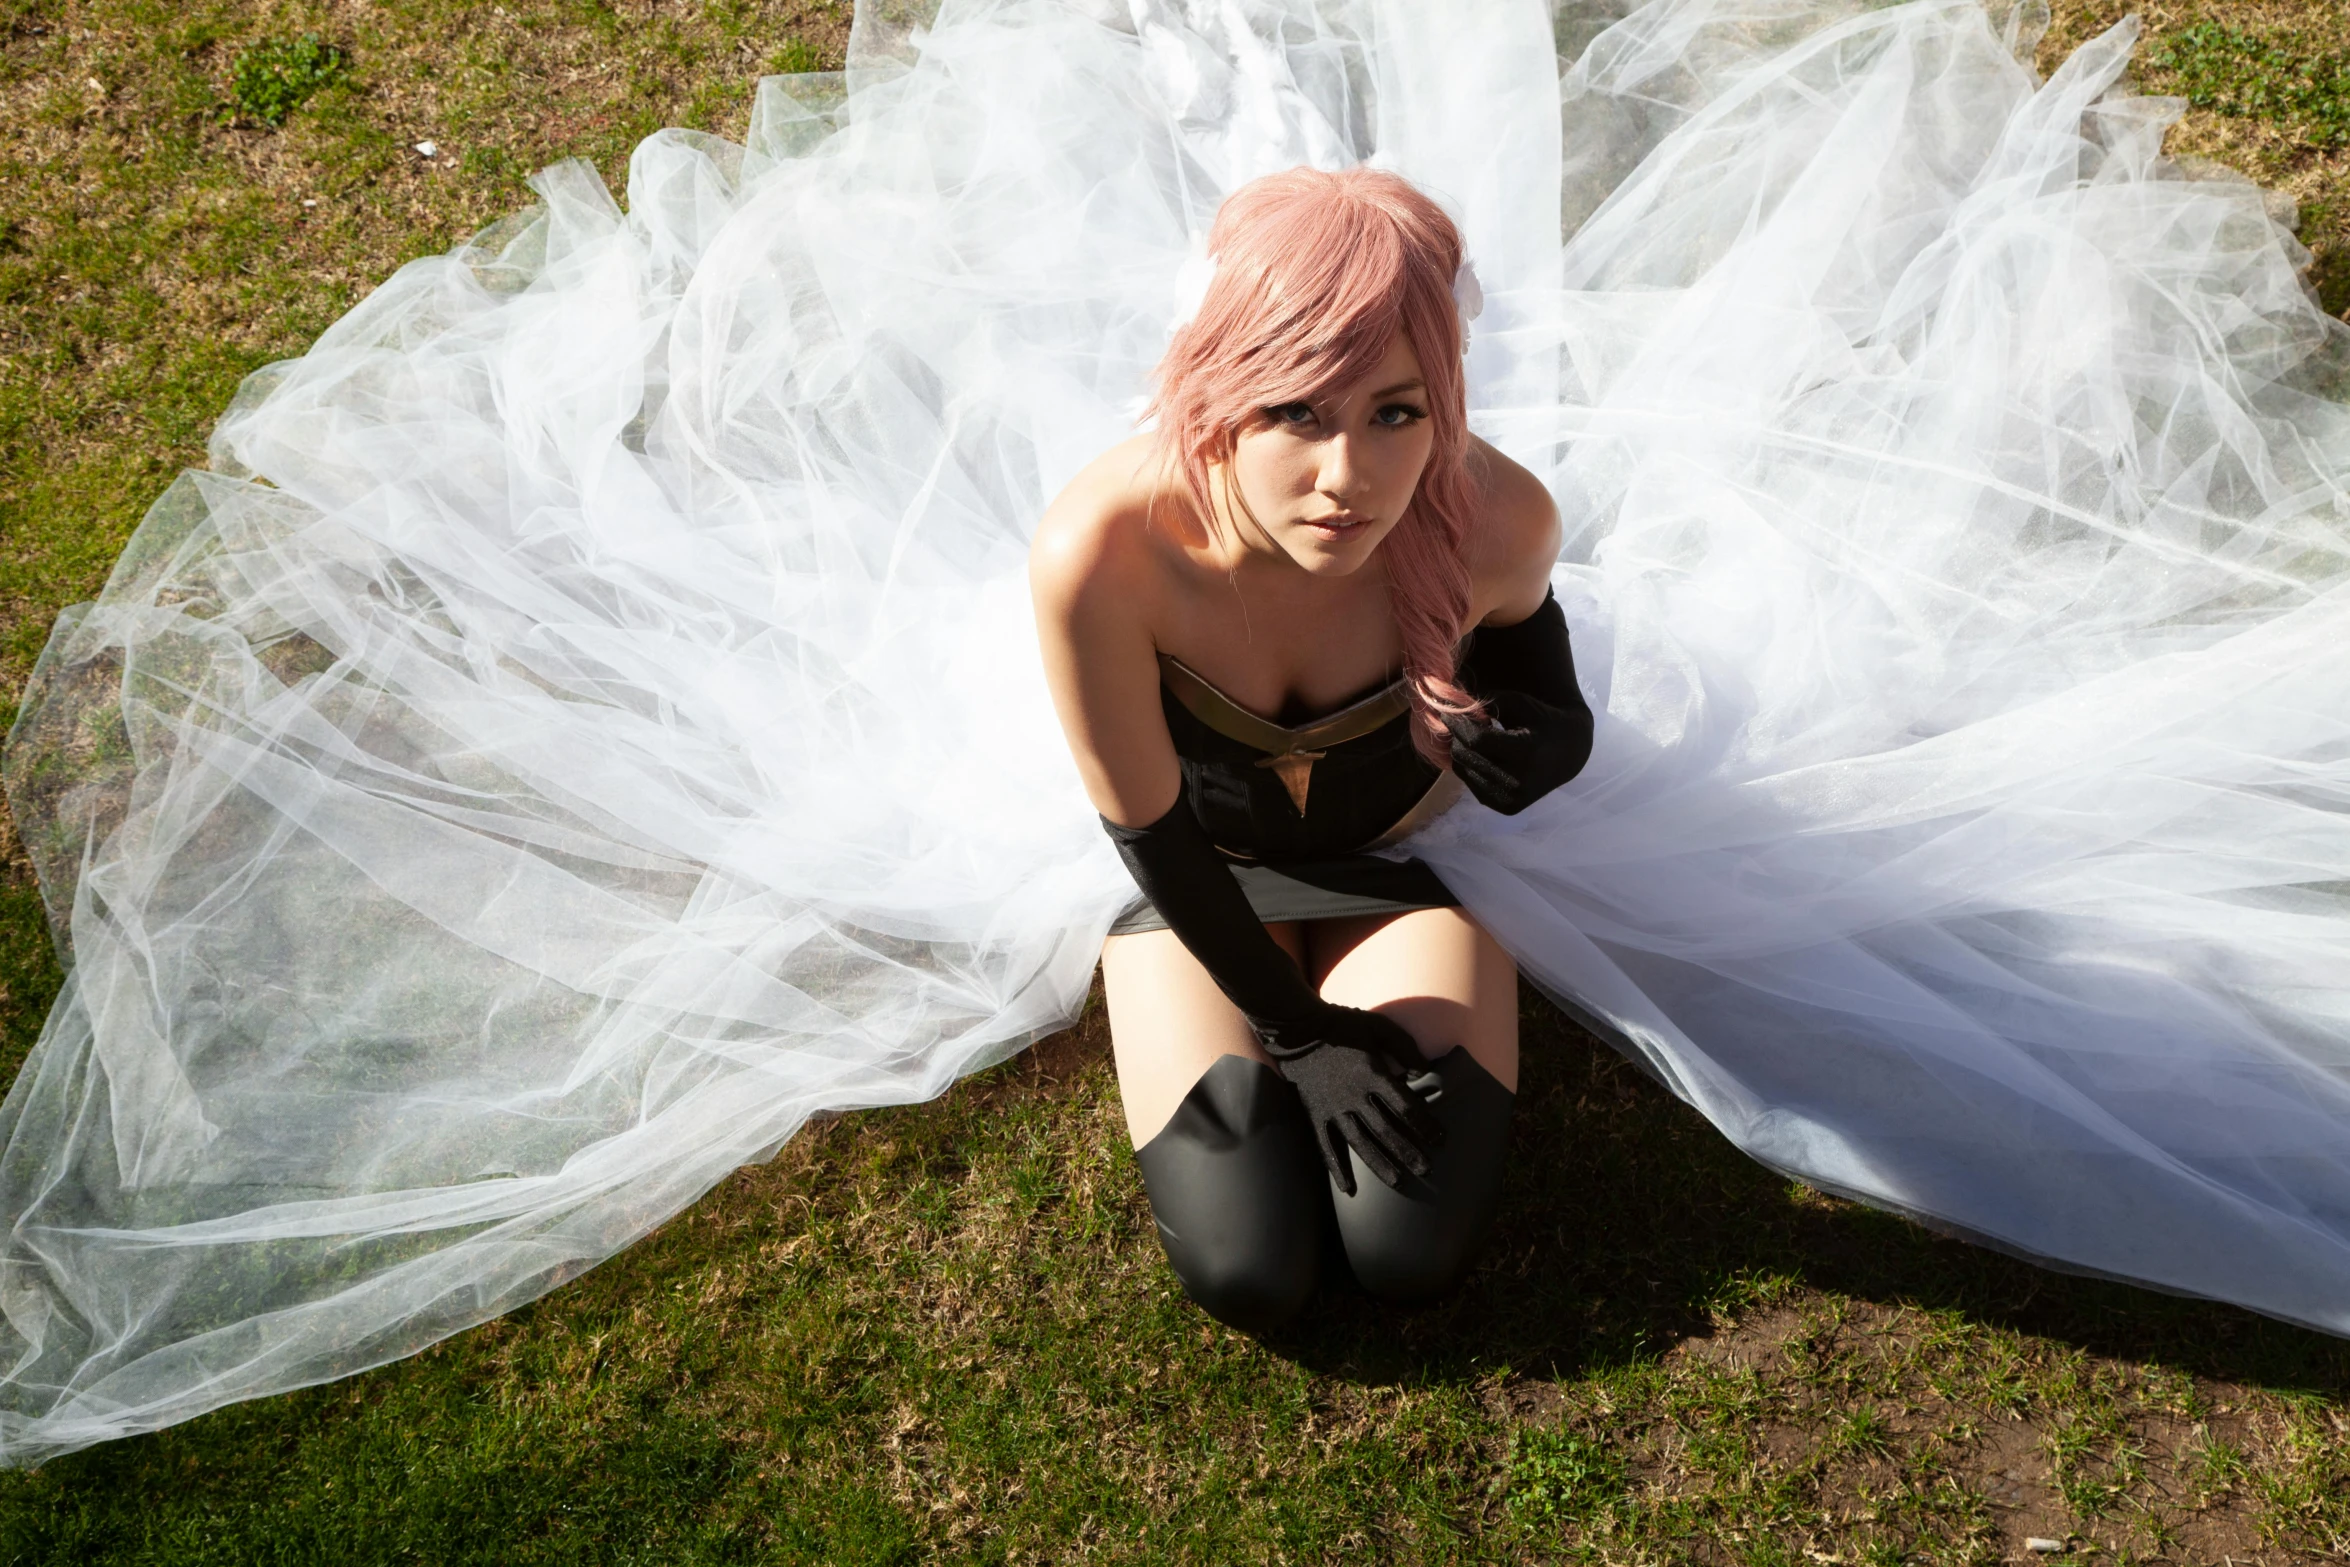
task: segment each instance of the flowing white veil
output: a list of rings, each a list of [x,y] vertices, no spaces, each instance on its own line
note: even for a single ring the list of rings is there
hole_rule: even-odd
[[[2172,106],[2126,93],[2126,26],[2039,84],[1977,0],[1660,0],[1624,14],[1480,0],[1468,18],[1404,0],[950,0],[916,26],[861,6],[847,75],[764,83],[746,147],[670,130],[636,149],[624,213],[582,164],[546,171],[532,212],[395,276],[298,359],[252,377],[195,472],[159,499],[99,600],[61,616],[7,747],[7,788],[70,966],[65,990],[0,1119],[0,1458],[16,1464],[383,1362],[532,1298],[625,1246],[821,1111],[921,1099],[1069,1019],[1129,884],[1095,827],[1042,692],[1022,583],[1026,530],[1063,479],[1130,428],[1193,236],[1232,185],[1275,167],[1377,160],[1420,180],[1459,214],[1489,296],[1471,355],[1472,422],[1552,483],[1570,527],[1557,579],[1602,730],[1587,775],[1519,819],[1461,807],[1417,844],[1541,985],[1608,1030],[1758,1158],[2039,1255],[2350,1332],[2350,736],[2344,335],[2305,295],[2298,248],[2247,183],[2183,177],[2156,155]]]

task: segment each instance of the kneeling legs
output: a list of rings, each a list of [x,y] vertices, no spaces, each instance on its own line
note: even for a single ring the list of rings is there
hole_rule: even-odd
[[[1426,1177],[1409,1176],[1393,1190],[1357,1166],[1355,1194],[1342,1194],[1325,1172],[1297,1097],[1268,1064],[1235,1055],[1222,1056],[1197,1080],[1165,1128],[1136,1152],[1162,1244],[1188,1295],[1216,1318],[1248,1331],[1270,1331],[1295,1317],[1315,1290],[1325,1237],[1334,1223],[1350,1270],[1369,1293],[1398,1303],[1419,1304],[1447,1294],[1465,1276],[1497,1205],[1514,1097],[1461,1048],[1431,1063],[1443,1086],[1431,1109],[1447,1134]]]
[[[1497,1202],[1516,1072],[1516,977],[1509,958],[1459,910],[1437,909],[1379,918],[1267,927],[1332,1002],[1386,1010],[1419,1039],[1444,1087],[1431,1108],[1448,1133],[1429,1175],[1390,1190],[1358,1166],[1355,1195],[1340,1195],[1328,1178],[1293,1090],[1265,1062],[1245,1021],[1171,932],[1114,937],[1104,951],[1104,974],[1122,1098],[1162,1240],[1185,1290],[1213,1315],[1259,1332],[1293,1317],[1313,1292],[1328,1239],[1335,1234],[1355,1275],[1371,1293],[1400,1302],[1422,1302],[1448,1291],[1465,1275]]]

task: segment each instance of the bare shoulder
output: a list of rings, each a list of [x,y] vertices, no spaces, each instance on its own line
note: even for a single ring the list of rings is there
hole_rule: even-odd
[[[1541,606],[1560,545],[1560,526],[1556,507],[1547,489],[1534,474],[1483,441],[1472,436],[1472,470],[1478,475],[1484,499],[1471,544],[1472,623],[1509,624],[1525,617]]]
[[[1033,537],[1029,557],[1030,586],[1039,603],[1071,603],[1095,591],[1129,593],[1150,577],[1155,553],[1147,514],[1159,487],[1156,442],[1145,434],[1120,443],[1083,468],[1048,506]]]

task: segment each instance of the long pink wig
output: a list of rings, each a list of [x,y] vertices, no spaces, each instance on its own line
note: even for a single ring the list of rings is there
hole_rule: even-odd
[[[1469,471],[1461,328],[1452,286],[1464,252],[1457,228],[1434,203],[1399,175],[1363,168],[1332,173],[1303,167],[1255,179],[1231,193],[1218,210],[1207,244],[1217,268],[1196,315],[1177,331],[1158,367],[1153,404],[1162,448],[1179,467],[1202,514],[1210,517],[1209,470],[1229,457],[1243,424],[1259,409],[1336,394],[1373,372],[1400,326],[1422,367],[1434,439],[1432,453],[1404,515],[1382,543],[1420,752],[1441,766],[1448,755],[1443,713],[1476,712],[1477,704],[1454,680],[1456,650],[1466,628],[1471,586],[1464,552],[1480,488]]]

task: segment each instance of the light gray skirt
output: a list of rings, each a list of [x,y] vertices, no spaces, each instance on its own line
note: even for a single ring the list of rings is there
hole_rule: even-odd
[[[1277,868],[1266,865],[1235,865],[1233,871],[1257,916],[1266,924],[1397,913],[1435,907],[1458,907],[1458,900],[1430,868],[1418,860],[1397,861],[1360,853],[1319,861],[1292,863]],[[1112,925],[1110,935],[1124,935],[1166,929],[1167,923],[1147,900],[1139,897]]]

